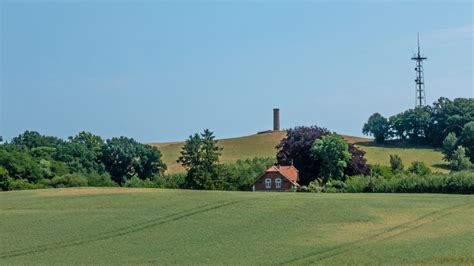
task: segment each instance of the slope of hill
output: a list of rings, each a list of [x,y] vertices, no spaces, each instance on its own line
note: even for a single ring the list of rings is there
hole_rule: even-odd
[[[474,217],[472,196],[463,195],[421,194],[336,194],[235,192],[178,190],[114,188],[72,188],[29,191],[0,192],[0,232],[1,238],[0,265],[44,264],[49,265],[96,264],[101,265],[134,264],[187,265],[192,264],[243,265],[266,264],[332,264],[336,265],[357,264],[456,264],[474,264],[473,228],[471,223]]]
[[[350,136],[342,136],[350,143],[355,143],[357,147],[367,152],[366,157],[369,163],[374,164],[389,165],[389,154],[397,154],[402,158],[405,166],[409,166],[413,161],[424,161],[433,171],[446,172],[444,167],[445,163],[442,159],[442,154],[438,151],[432,148],[408,146],[403,147],[386,145],[375,145],[370,139]],[[234,162],[239,159],[243,159],[257,157],[275,157],[276,151],[275,147],[284,138],[286,133],[282,132],[272,132],[235,138],[223,139],[218,142],[219,146],[224,147],[221,159],[222,163],[229,163]],[[157,147],[162,151],[164,161],[168,167],[168,173],[182,172],[183,168],[175,161],[178,159],[183,142],[169,142],[167,143],[155,143],[150,144]]]

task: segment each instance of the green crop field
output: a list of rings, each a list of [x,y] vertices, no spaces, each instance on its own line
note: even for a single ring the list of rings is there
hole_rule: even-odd
[[[369,139],[357,137],[343,136],[349,143],[355,143],[357,147],[367,152],[366,157],[369,163],[374,164],[389,165],[389,154],[397,154],[402,158],[406,168],[414,161],[424,161],[433,171],[440,172],[447,172],[446,167],[446,162],[442,160],[442,153],[432,148],[422,147],[412,147],[408,146],[404,147],[379,145],[376,145]],[[274,132],[270,133],[260,134],[236,138],[224,139],[219,141],[219,146],[223,147],[223,151],[221,159],[222,163],[229,163],[234,162],[239,159],[243,159],[257,157],[275,157],[276,153],[275,147],[285,136],[286,132]],[[159,143],[151,144],[157,147],[162,151],[164,161],[168,167],[168,173],[183,172],[183,168],[176,161],[180,154],[180,150],[182,146],[183,142],[172,142],[170,143]]]
[[[313,263],[332,264],[474,264],[474,197],[469,195],[417,194],[332,194],[232,192],[112,188],[73,188],[29,191],[0,192],[0,264],[151,264],[309,264]]]

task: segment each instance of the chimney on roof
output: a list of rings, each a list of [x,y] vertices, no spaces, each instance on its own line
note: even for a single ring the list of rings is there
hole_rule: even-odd
[[[273,111],[273,131],[280,131],[280,115],[279,110],[278,108],[274,108]]]

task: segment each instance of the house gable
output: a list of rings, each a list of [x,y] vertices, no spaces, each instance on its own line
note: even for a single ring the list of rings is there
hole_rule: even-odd
[[[272,166],[263,173],[256,181],[252,186],[252,190],[265,191],[291,191],[299,187],[298,180],[298,171],[292,166]]]

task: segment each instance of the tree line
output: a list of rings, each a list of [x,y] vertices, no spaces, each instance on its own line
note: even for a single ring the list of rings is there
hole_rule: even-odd
[[[185,151],[180,159],[188,173],[164,174],[167,167],[158,148],[148,145],[142,144],[131,138],[117,137],[105,140],[98,136],[88,132],[81,132],[64,140],[51,136],[46,136],[34,131],[26,131],[8,142],[0,145],[0,190],[30,189],[56,187],[105,186],[180,188],[234,190],[249,190],[256,177],[276,162],[274,158],[258,158],[239,160],[235,163],[223,165],[219,163],[219,159],[221,148],[217,147],[213,134],[208,129],[201,134],[195,134],[187,140],[183,148]]]
[[[387,118],[378,113],[372,114],[364,125],[362,132],[367,135],[373,135],[376,143],[383,143],[389,141],[393,141],[410,144],[419,145],[427,145],[441,148],[444,155],[444,159],[448,161],[452,170],[469,170],[474,162],[474,99],[466,98],[458,98],[451,100],[444,98],[440,98],[431,106],[419,107],[405,111]]]
[[[0,183],[3,190],[39,187],[82,186],[88,185],[95,186],[109,186],[124,185],[133,178],[144,179],[150,179],[162,176],[167,166],[162,161],[160,151],[152,146],[141,144],[131,138],[120,137],[104,140],[99,136],[86,132],[81,132],[65,140],[55,137],[42,135],[34,131],[26,131],[8,142],[0,146]]]
[[[465,125],[470,122],[474,121],[474,99],[466,98],[458,98],[451,100],[447,98],[441,97],[431,106],[425,106],[407,110],[387,118],[378,113],[372,114],[364,125],[362,130],[364,134],[374,136],[376,142],[381,143],[387,140],[400,140],[412,144],[421,144],[434,146],[438,147],[442,146],[444,140],[449,133],[453,133],[457,136],[460,136]]]

